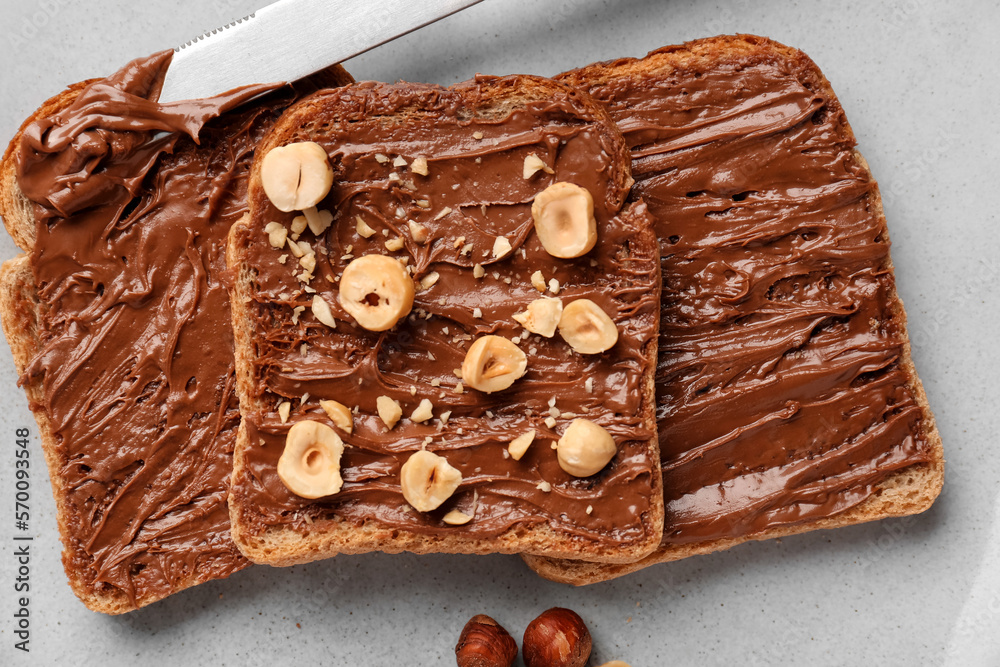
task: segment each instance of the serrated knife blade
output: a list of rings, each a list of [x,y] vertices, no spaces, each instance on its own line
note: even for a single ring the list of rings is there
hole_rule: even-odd
[[[210,32],[176,49],[164,81],[159,100],[165,102],[211,97],[242,86],[254,84],[293,81],[364,52],[482,1],[480,0],[280,0],[244,18]]]

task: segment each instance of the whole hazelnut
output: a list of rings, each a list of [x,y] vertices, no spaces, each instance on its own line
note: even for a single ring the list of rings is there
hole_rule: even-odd
[[[582,618],[571,610],[563,608],[552,608],[544,612],[530,623],[524,633],[522,648],[526,667],[584,667],[590,657],[592,646],[591,636]]]
[[[480,614],[471,618],[464,627],[455,649],[458,667],[510,667],[517,654],[517,646],[515,641],[507,631],[491,617]]]

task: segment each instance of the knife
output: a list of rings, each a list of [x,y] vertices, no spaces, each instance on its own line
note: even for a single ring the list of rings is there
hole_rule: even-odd
[[[244,18],[205,34],[176,49],[166,75],[159,99],[160,103],[214,96],[244,85],[293,81],[359,54],[476,4],[482,0],[280,0]]]

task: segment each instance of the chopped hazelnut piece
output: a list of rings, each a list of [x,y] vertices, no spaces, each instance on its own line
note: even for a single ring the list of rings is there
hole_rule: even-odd
[[[530,303],[525,311],[513,314],[513,319],[520,323],[530,332],[550,338],[554,335],[562,314],[563,308],[562,303],[559,299],[544,297],[535,300]]]
[[[440,274],[436,271],[428,274],[421,279],[420,284],[422,290],[426,290],[430,288],[437,283],[440,278]]]
[[[474,518],[456,509],[448,512],[442,519],[443,522],[449,525],[463,525],[468,523]]]
[[[429,172],[426,158],[422,156],[418,156],[413,161],[410,166],[411,171],[416,174],[427,176]]]
[[[394,237],[393,239],[387,240],[384,244],[387,249],[392,252],[395,252],[400,250],[404,247],[405,243],[404,239],[401,237]]]
[[[316,236],[320,236],[331,226],[333,219],[333,215],[328,209],[318,210],[314,207],[304,211],[310,231]]]
[[[417,243],[424,244],[428,240],[429,232],[428,227],[413,221],[408,221],[408,224],[411,236]]]
[[[336,321],[329,305],[319,294],[313,296],[311,308],[313,314],[319,322],[331,328],[336,328]]]
[[[546,289],[546,282],[541,271],[537,269],[531,276],[531,283],[534,288],[540,292],[544,292]]]
[[[309,253],[300,258],[299,261],[300,266],[308,272],[311,273],[315,270],[316,264],[316,255],[313,253]]]
[[[519,461],[529,448],[535,437],[536,431],[532,429],[514,439],[509,443],[508,450],[512,458]]]
[[[390,431],[396,424],[402,416],[402,410],[399,403],[387,396],[378,396],[376,403],[378,415]]]
[[[362,219],[360,215],[356,215],[356,230],[358,234],[364,238],[369,238],[377,232],[372,228]]]
[[[523,168],[523,178],[528,179],[530,178],[539,171],[543,171],[548,174],[554,174],[554,170],[544,163],[534,152],[525,157]]]
[[[290,414],[291,407],[291,403],[288,401],[283,401],[278,405],[277,410],[281,423],[287,423],[288,418]]]
[[[508,239],[504,236],[500,236],[495,239],[492,251],[493,258],[502,258],[511,252],[512,247]]]
[[[288,230],[284,226],[277,222],[271,221],[264,227],[264,231],[268,236],[269,243],[273,248],[280,249],[285,245],[288,234]]]
[[[479,279],[483,278],[485,275],[485,271],[481,264],[478,263],[473,266],[473,274],[474,278]]]
[[[424,398],[410,416],[411,421],[419,423],[426,421],[433,417],[433,405],[430,400]]]
[[[353,416],[349,408],[339,402],[331,400],[320,400],[319,403],[321,407],[327,415],[336,426],[349,434],[353,432]]]

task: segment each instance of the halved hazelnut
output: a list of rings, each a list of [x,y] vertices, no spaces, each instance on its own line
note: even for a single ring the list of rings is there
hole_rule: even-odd
[[[568,182],[558,182],[549,186],[535,197],[531,210],[535,229],[544,248],[550,255],[561,258],[573,258],[582,256],[591,250],[596,243],[597,235],[593,198],[587,189]]]
[[[341,490],[343,482],[340,472],[340,461],[344,448],[342,440],[330,426],[314,421],[307,420],[295,423],[291,428],[286,437],[285,447],[277,465],[277,474],[287,488],[300,497],[313,499],[336,494]]]
[[[338,298],[343,308],[364,328],[371,331],[384,331],[391,328],[409,313],[413,305],[414,287],[413,281],[401,263],[393,258],[381,255],[365,255],[351,261],[342,273]]]
[[[512,317],[530,332],[549,338],[553,336],[562,316],[563,308],[561,300],[553,298],[541,298],[532,301],[524,312],[515,313]]]
[[[304,209],[317,205],[328,193],[333,183],[333,174],[325,149],[315,142],[298,142],[271,149],[264,157],[261,164],[260,179],[265,193],[275,207],[284,212]]]
[[[480,391],[490,393],[506,389],[525,373],[527,364],[526,354],[508,339],[494,335],[487,335],[476,340],[470,347],[462,364],[461,373],[463,382]]]
[[[557,448],[557,456],[560,467],[569,474],[578,477],[588,477],[600,471],[610,462],[617,452],[617,447],[611,434],[601,426],[587,419],[574,419],[558,441]]]
[[[595,303],[588,299],[577,299],[564,307],[558,326],[559,333],[574,350],[582,354],[594,354],[603,352],[614,346],[618,338],[618,330],[613,320]]]
[[[461,472],[451,466],[445,458],[425,449],[412,454],[402,466],[400,472],[400,482],[403,495],[407,502],[421,513],[434,510],[447,500],[457,489],[462,480]]]

